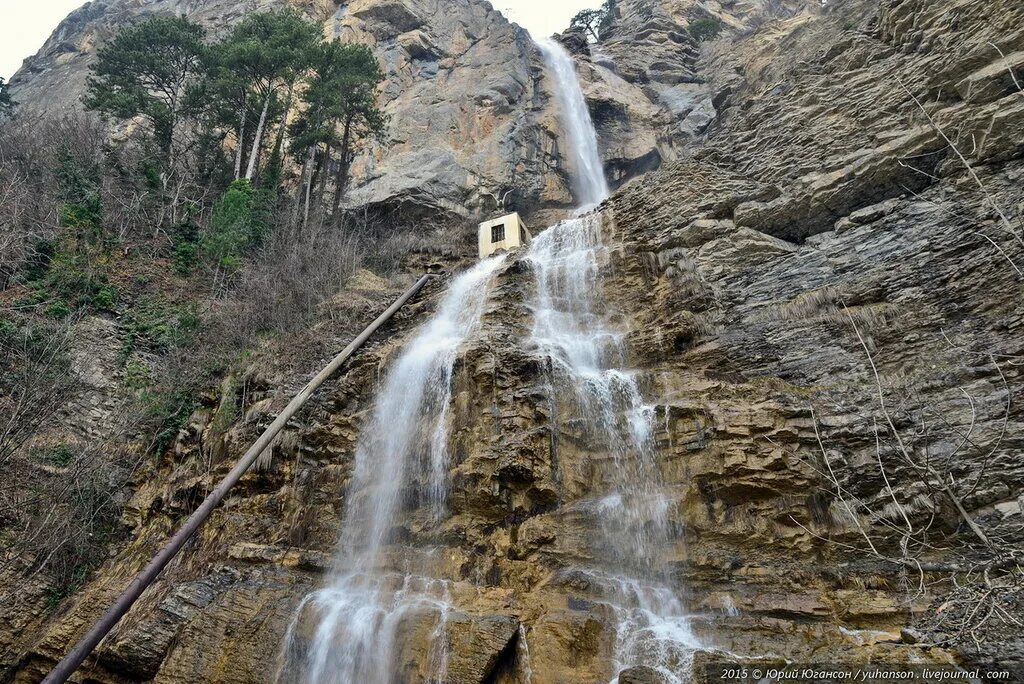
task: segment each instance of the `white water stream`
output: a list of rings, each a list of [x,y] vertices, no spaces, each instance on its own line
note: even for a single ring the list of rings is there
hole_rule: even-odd
[[[569,149],[574,161],[576,173],[574,180],[578,205],[588,208],[595,206],[609,196],[610,192],[604,172],[595,130],[576,70],[576,63],[562,45],[553,39],[549,38],[536,41],[556,82],[556,98],[562,111],[562,122],[569,140]]]
[[[637,664],[655,667],[670,681],[684,681],[693,649],[697,646],[682,605],[662,568],[661,555],[670,543],[667,499],[663,496],[653,436],[654,409],[644,401],[634,373],[626,369],[625,331],[612,324],[601,293],[601,269],[607,262],[600,214],[587,212],[609,196],[594,128],[572,59],[558,43],[549,40],[538,43],[554,79],[575,173],[574,187],[581,208],[575,217],[538,234],[525,255],[537,279],[531,344],[552,360],[552,385],[568,405],[558,410],[583,426],[584,437],[607,457],[607,492],[584,506],[593,519],[596,566],[567,570],[584,577],[593,594],[615,619],[615,673]],[[429,550],[408,548],[402,563],[394,557],[395,543],[388,535],[400,524],[407,492],[415,486],[418,501],[439,521],[446,513],[452,375],[459,349],[477,327],[488,297],[492,278],[506,257],[487,259],[453,281],[437,312],[406,348],[389,373],[358,444],[353,478],[348,490],[336,568],[327,586],[305,598],[289,628],[279,682],[390,684],[403,679],[398,669],[400,635],[430,619],[429,680],[445,682],[448,661],[446,619],[452,607],[448,581],[430,577]],[[526,629],[521,629],[518,647],[521,677],[531,679]]]
[[[526,255],[536,278],[532,340],[552,361],[556,395],[567,396],[570,407],[560,407],[584,438],[607,455],[608,492],[586,507],[594,519],[594,559],[601,559],[599,567],[577,568],[616,618],[615,663],[617,671],[642,664],[659,670],[668,681],[685,682],[697,642],[682,604],[673,590],[661,556],[670,544],[669,502],[663,493],[654,440],[654,407],[645,403],[634,373],[626,369],[625,330],[614,325],[604,306],[600,269],[608,262],[608,247],[603,243],[601,214],[588,212],[609,196],[595,131],[571,57],[555,40],[539,43],[554,77],[578,178],[576,185],[581,208],[574,217],[542,232],[531,244]]]
[[[346,496],[347,502],[334,576],[326,587],[305,598],[287,635],[281,680],[333,684],[386,684],[393,680],[399,632],[424,615],[435,621],[430,658],[432,680],[444,681],[447,664],[445,621],[451,606],[447,582],[418,574],[416,557],[425,551],[410,549],[401,572],[391,567],[385,552],[389,534],[398,523],[407,487],[418,486],[432,516],[439,518],[444,515],[449,464],[448,436],[452,375],[459,348],[476,329],[489,293],[489,282],[506,257],[498,256],[480,263],[453,281],[434,316],[404,349],[377,396],[371,421],[362,431],[355,458],[355,471]],[[311,612],[316,631],[299,640],[296,633]],[[300,641],[308,642],[304,652]]]

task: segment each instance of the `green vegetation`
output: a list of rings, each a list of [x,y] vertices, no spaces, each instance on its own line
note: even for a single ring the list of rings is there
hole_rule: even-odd
[[[58,183],[59,198],[62,202],[59,215],[61,224],[72,231],[74,239],[94,244],[102,239],[103,222],[101,197],[99,193],[100,173],[98,166],[90,161],[84,161],[76,158],[67,145],[63,145],[58,149],[56,175]]]
[[[49,220],[45,215],[23,217],[24,238],[17,270],[0,272],[0,283],[20,282],[27,287],[18,302],[60,320],[80,310],[125,314],[130,321],[147,315],[128,312],[135,299],[119,278],[118,263],[135,248],[129,243],[132,226],[152,225],[154,241],[142,248],[154,266],[161,257],[176,277],[208,277],[212,291],[220,292],[285,221],[308,223],[311,213],[322,220],[341,220],[341,206],[353,159],[365,142],[380,137],[388,121],[376,104],[376,91],[384,77],[372,53],[365,46],[323,40],[319,26],[292,9],[248,15],[218,42],[206,43],[204,29],[185,17],[153,16],[126,28],[100,49],[87,86],[85,106],[107,118],[144,121],[149,125],[126,144],[110,146],[104,130],[76,121],[74,129],[49,131],[56,145],[50,168],[40,167],[45,158],[27,157],[20,148],[11,150],[8,159],[33,159],[32,168],[13,169],[26,177],[49,176],[51,185],[36,189],[50,192],[57,202],[56,230],[40,231],[34,227]],[[281,186],[289,153],[302,166],[290,212],[282,211]],[[9,103],[5,84],[0,81],[0,103]],[[29,129],[18,143],[29,146],[33,134]],[[33,199],[26,188],[19,209]]]
[[[374,93],[384,77],[371,52],[364,46],[333,41],[318,46],[314,56],[314,76],[310,79],[306,97],[308,107],[298,118],[291,131],[293,136],[292,151],[301,159],[329,159],[334,154],[338,160],[334,197],[330,206],[332,212],[338,209],[348,181],[351,162],[360,141],[379,136],[386,126],[386,116],[376,107]],[[307,164],[307,198],[316,171],[311,164]]]
[[[0,77],[0,118],[9,113],[13,110],[15,104],[10,95],[8,85],[3,77]]]
[[[270,197],[267,192],[254,189],[248,179],[240,179],[232,183],[214,207],[207,230],[202,238],[202,252],[220,269],[234,270],[239,267],[242,257],[247,251],[260,245],[265,237],[268,227]]]
[[[71,315],[72,310],[66,301],[58,300],[51,303],[46,309],[46,314],[57,319],[64,319]]]
[[[323,40],[320,26],[293,10],[248,14],[224,35],[210,41],[201,27],[184,17],[152,16],[124,29],[99,49],[83,101],[87,111],[38,119],[20,115],[0,79],[0,226],[4,251],[0,264],[0,414],[0,462],[15,488],[33,492],[31,503],[5,514],[4,527],[17,530],[12,557],[26,558],[27,572],[50,578],[52,606],[71,594],[106,557],[117,536],[119,514],[133,479],[152,457],[165,457],[198,407],[216,408],[217,429],[228,429],[245,407],[234,386],[222,382],[265,337],[301,330],[355,270],[375,257],[391,264],[401,244],[391,226],[376,226],[342,208],[354,158],[367,143],[380,138],[388,122],[376,103],[383,72],[367,47]],[[126,401],[110,419],[110,436],[80,445],[63,445],[61,411],[80,394],[80,352],[109,342],[120,346],[117,393]],[[218,385],[231,394],[216,402]]]
[[[235,159],[235,179],[242,177],[241,166],[244,153],[249,152],[244,178],[253,180],[268,129],[280,123],[285,112],[292,106],[295,90],[300,80],[313,67],[313,59],[321,39],[319,28],[290,8],[271,12],[251,15],[235,26],[225,40],[212,47],[206,90],[213,99],[214,120],[232,127],[237,143]],[[246,143],[251,135],[251,147]]]
[[[199,405],[198,394],[195,388],[187,385],[182,387],[153,387],[142,390],[139,394],[140,418],[139,423],[149,437],[147,452],[161,454],[169,448],[194,411]]]
[[[84,582],[88,574],[90,568],[85,565],[75,565],[67,576],[53,583],[46,593],[47,607],[51,610],[55,610],[64,599],[72,595]]]
[[[308,222],[314,186],[319,199],[329,198],[328,214],[337,215],[349,179],[352,160],[363,142],[381,136],[388,121],[376,104],[376,90],[384,77],[372,53],[364,46],[323,40],[319,27],[292,8],[248,15],[219,42],[206,45],[202,28],[183,17],[152,17],[128,28],[100,50],[88,86],[86,106],[108,117],[126,120],[142,116],[148,121],[161,159],[158,164],[146,160],[142,176],[146,185],[162,194],[161,223],[180,224],[180,212],[195,208],[181,192],[192,182],[206,182],[206,193],[222,179],[249,180],[253,187],[277,192],[282,178],[289,112],[299,112],[291,128],[290,150],[302,164],[303,223]],[[252,240],[240,240],[239,227],[230,216],[226,227],[222,216],[249,202],[242,187],[227,187],[214,210],[210,234],[175,240],[174,267],[179,274],[188,273],[201,251],[217,269],[235,264]],[[68,221],[87,225],[99,219],[100,206],[78,203],[69,206]],[[233,144],[229,170],[217,163],[227,161],[225,145]]]
[[[149,121],[160,149],[167,160],[173,161],[175,136],[181,123],[197,113],[200,99],[191,96],[190,89],[203,62],[205,52],[203,28],[183,17],[155,16],[123,30],[109,43],[100,49],[88,83],[87,107],[121,119],[129,119],[140,115]]]
[[[106,468],[85,468],[96,455],[87,453],[77,454],[72,451],[72,460],[63,467],[77,469],[76,478],[66,486],[60,502],[64,514],[59,521],[52,521],[46,533],[36,541],[52,551],[46,556],[51,584],[46,598],[50,608],[54,608],[64,599],[71,595],[86,581],[90,572],[106,560],[109,546],[116,538],[119,527],[118,513],[119,509],[113,492],[109,491],[109,479],[113,473]],[[37,498],[29,510],[33,517],[45,519],[47,512],[42,506],[47,502]]]
[[[29,283],[35,290],[33,298],[40,303],[50,302],[53,306],[62,303],[69,308],[68,314],[74,309],[89,308],[95,311],[112,312],[119,296],[116,288],[110,284],[102,261],[103,253],[92,249],[82,254],[61,248],[50,260],[44,276],[39,280]]]
[[[596,41],[607,37],[617,16],[617,0],[605,0],[600,8],[583,10],[576,15],[570,22],[570,28],[584,31],[590,39]]]
[[[722,24],[718,19],[710,17],[704,17],[690,22],[688,28],[690,35],[698,42],[702,42],[714,39],[718,36],[722,29]]]
[[[45,318],[38,318],[25,322],[0,316],[0,407],[4,412],[5,419],[0,428],[0,466],[7,467],[6,463],[35,433],[39,426],[44,425],[64,403],[76,384],[69,371],[70,361],[67,335],[61,325]]]
[[[166,352],[187,346],[193,342],[201,326],[201,322],[194,304],[175,305],[158,298],[140,301],[123,317],[122,321],[126,335],[125,348],[121,351],[126,358],[133,351],[140,349],[152,352]]]
[[[70,445],[64,444],[54,446],[45,448],[37,448],[32,450],[32,457],[38,462],[58,467],[65,467],[71,464],[75,459],[75,451]]]
[[[221,391],[221,399],[211,423],[211,429],[216,433],[222,434],[228,430],[240,416],[241,412],[239,408],[238,386],[233,377],[229,376],[222,386]]]
[[[55,171],[58,217],[61,230],[55,238],[38,240],[31,258],[26,263],[23,275],[25,283],[33,290],[26,302],[46,305],[45,312],[55,318],[66,318],[76,309],[85,307],[100,311],[112,311],[118,299],[117,290],[108,282],[107,263],[107,247],[104,233],[102,201],[100,195],[100,169],[93,161],[80,159],[65,143],[57,149]]]

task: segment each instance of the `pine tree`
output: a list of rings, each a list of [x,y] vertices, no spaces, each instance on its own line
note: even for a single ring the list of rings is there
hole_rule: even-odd
[[[595,41],[600,39],[599,29],[606,13],[601,9],[584,9],[574,16],[570,23],[570,28],[582,30],[588,35],[588,39]]]
[[[570,28],[583,30],[591,40],[597,41],[607,36],[618,14],[617,0],[605,0],[599,9],[586,9],[579,12],[570,22]]]
[[[199,106],[195,99],[189,97],[189,88],[202,68],[204,29],[184,17],[155,16],[123,30],[108,44],[99,49],[88,83],[85,104],[89,108],[116,118],[127,119],[142,116],[149,120],[160,148],[169,166],[173,167],[175,160],[175,137],[182,121],[194,115]]]
[[[312,161],[321,145],[325,151],[320,164],[326,166],[322,160],[336,154],[338,162],[334,180],[335,190],[331,206],[334,211],[338,209],[349,179],[352,160],[361,143],[373,137],[379,137],[386,128],[387,118],[376,104],[376,91],[384,76],[372,52],[363,45],[343,43],[337,40],[320,45],[315,55],[312,73],[303,97],[308,106],[292,127],[292,151],[306,158],[306,181],[307,205],[314,172]]]
[[[248,131],[252,130],[252,142],[244,177],[251,180],[256,171],[267,130],[291,107],[290,99],[297,83],[309,69],[312,56],[320,39],[320,29],[291,8],[249,16],[233,28],[226,39],[213,47],[211,87],[220,106],[220,120],[234,128],[238,144],[236,152],[236,176],[242,176],[241,167]],[[259,112],[258,118],[249,125],[254,112]]]

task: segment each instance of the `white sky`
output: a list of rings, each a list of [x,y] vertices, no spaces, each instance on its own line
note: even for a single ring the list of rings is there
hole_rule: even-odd
[[[19,67],[25,58],[35,53],[61,20],[74,9],[84,4],[84,0],[0,0],[0,77],[10,78]],[[601,0],[491,0],[495,8],[503,12],[507,17],[528,29],[535,38],[540,38],[565,29],[571,18],[582,8],[599,6]]]
[[[582,9],[601,6],[601,0],[490,0],[493,6],[511,20],[528,29],[535,39],[543,38],[567,28],[571,19]],[[0,5],[4,2],[17,0],[0,0]]]
[[[25,58],[36,53],[46,39],[59,23],[63,19],[74,9],[84,4],[84,0],[0,0],[0,48],[0,77],[10,78],[19,67]]]

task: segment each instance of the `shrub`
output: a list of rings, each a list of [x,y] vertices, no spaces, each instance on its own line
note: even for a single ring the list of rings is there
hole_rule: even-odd
[[[149,387],[152,382],[151,370],[148,366],[136,359],[130,358],[125,362],[124,371],[124,385],[130,389],[140,391]]]
[[[87,254],[59,249],[47,262],[41,278],[31,283],[37,292],[37,299],[41,301],[56,298],[71,308],[89,307],[101,311],[111,311],[118,300],[117,290],[108,283],[107,275],[100,259],[93,256],[90,249]],[[38,268],[34,274],[40,274]]]
[[[62,466],[72,471],[46,483],[46,496],[36,497],[26,511],[29,527],[34,533],[34,551],[38,552],[38,563],[46,567],[51,582],[47,598],[51,608],[78,589],[86,580],[90,572],[107,558],[109,545],[117,538],[119,527],[119,493],[126,482],[128,471],[101,459],[95,450],[81,453],[70,452],[70,460]]]
[[[184,276],[191,274],[199,256],[199,245],[194,242],[188,241],[181,241],[175,243],[172,256],[173,270],[177,275]]]
[[[72,312],[72,310],[66,302],[62,300],[57,300],[48,306],[46,310],[46,314],[57,319],[66,319]]]
[[[59,216],[61,225],[71,231],[77,238],[93,244],[103,240],[103,210],[100,192],[100,168],[90,160],[84,160],[75,155],[66,144],[58,148],[56,174],[58,185],[59,197],[62,201]]]
[[[42,280],[45,277],[51,262],[56,253],[56,246],[53,240],[47,239],[38,239],[27,256],[23,265],[23,276],[26,281],[30,282]]]
[[[181,276],[186,276],[192,273],[199,259],[201,246],[200,241],[200,229],[191,216],[180,222],[173,234],[173,241],[172,262],[174,272]]]
[[[139,303],[125,314],[124,321],[127,334],[127,352],[140,346],[154,352],[165,352],[188,345],[192,342],[200,326],[200,319],[194,305],[175,305],[160,299],[151,299]]]
[[[247,179],[241,179],[233,182],[214,207],[206,233],[202,236],[202,248],[205,255],[220,268],[235,269],[240,265],[242,256],[248,251],[262,243],[267,231],[268,220],[269,196],[267,192],[255,189]]]
[[[199,404],[197,394],[191,386],[161,386],[140,392],[140,425],[143,433],[150,436],[148,447],[149,453],[160,455],[172,445],[178,434]]]
[[[19,325],[13,321],[4,320],[0,328],[0,413],[3,417],[0,427],[0,466],[34,435],[38,428],[49,423],[53,416],[65,403],[77,386],[75,377],[70,371],[70,348],[71,330],[68,324],[45,323],[38,320],[28,325]],[[71,313],[66,307],[64,311],[54,311],[54,315]]]
[[[691,36],[698,42],[702,42],[716,38],[722,30],[722,23],[717,19],[709,17],[705,17],[693,21],[689,23],[688,30]]]
[[[33,449],[32,454],[33,459],[39,462],[59,467],[65,467],[71,464],[75,459],[75,452],[73,448],[66,444],[61,444],[52,447]]]

